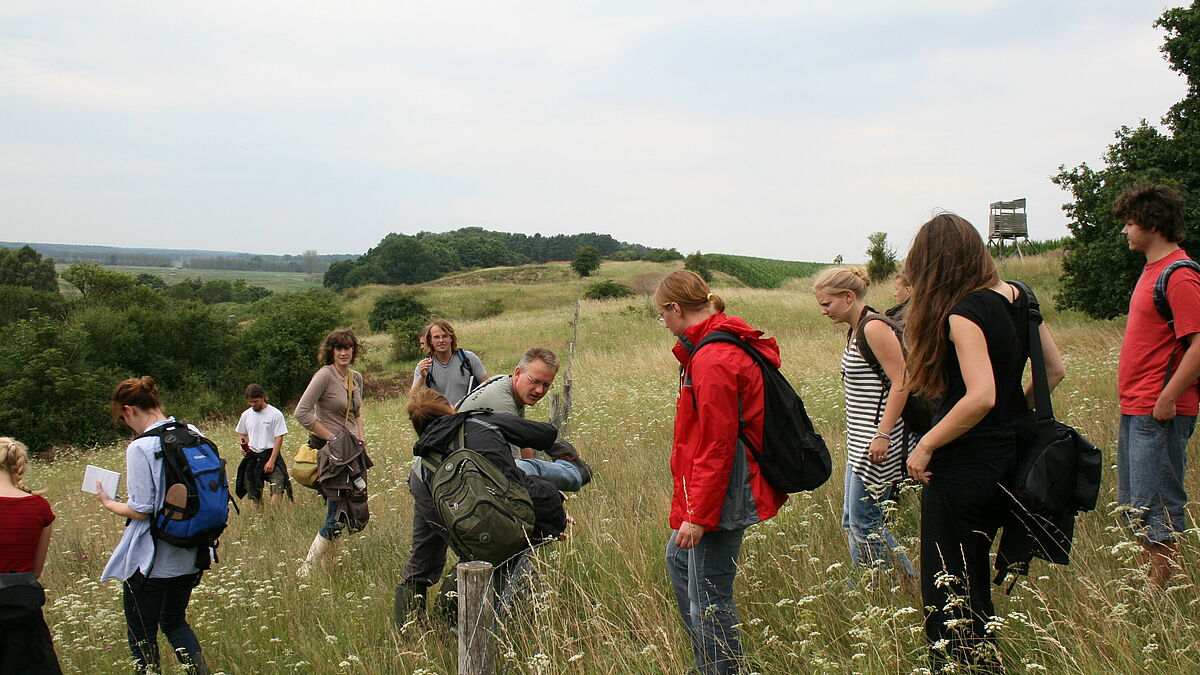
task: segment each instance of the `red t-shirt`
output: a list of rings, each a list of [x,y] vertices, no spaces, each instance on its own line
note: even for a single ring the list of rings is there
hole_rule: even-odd
[[[1155,262],[1146,265],[1136,285],[1130,301],[1128,321],[1124,336],[1118,370],[1118,390],[1121,415],[1149,415],[1165,385],[1168,363],[1174,353],[1173,369],[1177,367],[1184,351],[1179,338],[1200,332],[1200,274],[1185,268],[1176,270],[1170,278],[1166,294],[1174,314],[1174,334],[1153,304],[1153,288],[1160,274],[1171,262],[1189,257],[1180,249]],[[1197,415],[1199,395],[1195,387],[1189,387],[1180,395],[1176,405],[1176,413],[1182,415]]]
[[[55,517],[47,500],[37,495],[29,495],[24,497],[0,497],[0,573],[19,572],[32,572],[35,554],[44,528],[52,523]]]

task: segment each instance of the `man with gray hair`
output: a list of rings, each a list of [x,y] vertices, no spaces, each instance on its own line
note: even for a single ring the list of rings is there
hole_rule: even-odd
[[[548,393],[559,368],[559,359],[550,349],[533,346],[525,351],[512,375],[499,375],[486,380],[455,406],[459,412],[482,409],[524,417],[525,407],[535,405]],[[591,471],[572,445],[560,438],[548,453],[549,459],[538,458],[533,449],[512,447],[513,455],[517,465],[527,474],[543,477],[562,491],[577,491],[591,481]]]

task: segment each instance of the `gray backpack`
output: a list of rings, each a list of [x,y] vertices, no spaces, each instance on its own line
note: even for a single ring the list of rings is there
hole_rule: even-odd
[[[442,456],[426,456],[421,459],[434,505],[451,547],[462,561],[487,561],[497,566],[529,546],[529,533],[535,526],[533,503],[526,488],[510,479],[494,464],[480,453],[465,447],[464,434],[466,419],[458,431],[456,445]]]

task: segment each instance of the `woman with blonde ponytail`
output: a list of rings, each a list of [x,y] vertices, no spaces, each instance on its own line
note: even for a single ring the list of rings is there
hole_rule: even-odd
[[[842,524],[847,533],[851,559],[856,569],[876,572],[898,565],[901,569],[901,585],[915,595],[918,571],[893,535],[887,530],[884,504],[894,499],[897,485],[904,477],[904,455],[910,441],[901,414],[907,400],[903,349],[895,332],[865,301],[870,279],[863,268],[831,267],[821,273],[814,284],[814,295],[823,315],[828,316],[834,323],[848,325],[846,346],[841,358],[841,369],[845,392],[847,465],[845,470]],[[860,339],[864,339],[876,362],[873,366],[859,349]]]
[[[54,515],[47,500],[27,487],[24,482],[28,467],[28,452],[23,444],[9,437],[0,437],[0,597],[6,598],[0,609],[0,673],[61,673],[49,630],[40,610],[45,595],[35,580],[41,574],[46,558]],[[9,593],[37,595],[36,607],[19,610],[8,602]]]
[[[749,447],[762,448],[764,413],[764,375],[753,359],[736,344],[716,342],[697,348],[705,337],[717,331],[726,331],[757,351],[776,368],[781,363],[777,343],[735,316],[725,316],[725,302],[695,273],[681,270],[670,273],[660,284],[655,299],[661,323],[678,339],[672,351],[682,366],[670,464],[674,483],[670,520],[671,532],[666,549],[666,565],[681,615],[692,644],[697,669],[705,675],[740,673],[743,661],[733,589],[741,543],[746,528],[774,516],[788,496],[767,484]]]

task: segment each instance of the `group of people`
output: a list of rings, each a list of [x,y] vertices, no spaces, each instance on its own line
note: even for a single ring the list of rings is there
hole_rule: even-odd
[[[961,217],[943,212],[920,227],[896,283],[898,304],[883,321],[865,301],[869,282],[863,270],[831,267],[817,277],[812,291],[822,314],[849,328],[840,361],[845,399],[847,456],[842,520],[853,565],[872,583],[891,569],[905,589],[919,589],[934,672],[947,663],[1000,673],[1004,668],[987,622],[993,614],[988,557],[1007,501],[1005,485],[1018,455],[1019,429],[1033,402],[1031,386],[1021,384],[1031,340],[1024,329],[1030,301],[1017,285],[1003,281],[977,230]],[[674,485],[665,553],[667,573],[700,673],[737,673],[744,666],[733,590],[745,528],[773,517],[789,497],[764,479],[753,448],[763,448],[764,374],[756,361],[734,343],[701,341],[713,331],[731,332],[777,369],[782,362],[778,343],[738,317],[727,315],[724,301],[696,274],[680,270],[665,276],[653,297],[662,324],[673,334],[680,375],[670,466]],[[1183,469],[1200,397],[1195,386],[1200,370],[1200,269],[1182,266],[1183,198],[1162,184],[1131,188],[1114,204],[1130,249],[1147,261],[1132,297],[1119,368],[1118,498],[1140,542],[1151,580],[1163,586],[1177,569],[1177,534],[1185,529]],[[451,324],[437,319],[420,336],[428,356],[415,366],[407,411],[418,437],[408,483],[414,504],[411,548],[394,601],[398,626],[425,609],[428,588],[444,577],[450,540],[430,492],[427,458],[469,446],[531,496],[536,524],[527,534],[527,546],[562,537],[568,522],[564,495],[591,482],[591,469],[552,425],[524,419],[525,410],[546,396],[560,368],[554,352],[537,346],[524,352],[513,373],[489,377],[478,355],[460,348]],[[126,502],[97,490],[102,507],[129,521],[101,577],[122,582],[129,646],[139,673],[160,668],[156,632],[163,631],[180,661],[195,673],[208,673],[201,647],[184,614],[203,571],[196,550],[154,540],[148,520],[164,506],[162,440],[152,430],[171,422],[154,381],[146,376],[121,381],[111,396],[112,418],[139,435],[126,449]],[[36,578],[44,565],[54,516],[47,501],[24,485],[29,460],[25,447],[9,437],[0,442],[0,672],[59,673],[48,628],[41,615]],[[354,462],[344,480],[318,480],[327,514],[296,574],[306,578],[347,528],[361,529],[369,468],[362,422],[363,376],[351,368],[363,348],[352,330],[330,332],[318,351],[322,363],[296,407],[295,417],[310,433],[310,447],[332,443]],[[291,489],[281,452],[286,423],[257,384],[246,389],[249,406],[237,426],[251,481],[274,502]],[[887,528],[887,505],[905,478],[921,484],[919,568]],[[937,402],[931,427],[921,435],[906,427],[900,411],[917,394]],[[1050,389],[1066,375],[1057,346],[1044,322],[1037,328]],[[10,598],[27,598],[32,610],[14,609]]]
[[[925,223],[916,234],[897,283],[898,304],[883,321],[865,302],[869,280],[862,270],[831,267],[818,276],[812,290],[823,315],[850,328],[840,363],[845,392],[847,464],[845,468],[843,522],[854,567],[875,578],[885,570],[896,570],[901,587],[919,586],[932,671],[1004,672],[989,620],[994,615],[989,557],[999,527],[1014,504],[1007,488],[1034,402],[1033,383],[1021,384],[1030,349],[1030,300],[1018,285],[1004,281],[977,230],[961,216],[943,212]],[[767,483],[750,448],[761,447],[764,425],[763,378],[759,365],[734,344],[701,342],[713,331],[731,331],[777,367],[781,361],[777,342],[725,312],[724,302],[694,272],[676,271],[666,277],[654,296],[660,319],[678,340],[673,350],[681,365],[671,464],[674,488],[665,563],[698,668],[704,674],[739,673],[743,662],[733,588],[745,528],[773,516],[788,497]],[[1161,588],[1178,568],[1178,534],[1184,530],[1184,463],[1199,404],[1196,383],[1200,369],[1200,267],[1182,267],[1164,279],[1162,272],[1188,255],[1178,246],[1183,236],[1183,197],[1165,185],[1142,185],[1127,190],[1113,205],[1130,249],[1147,260],[1132,296],[1118,373],[1121,421],[1117,457],[1119,502],[1141,545],[1150,580]],[[921,484],[919,571],[886,526],[885,505],[905,478]],[[901,414],[910,395],[928,398],[936,404],[930,428],[920,435],[906,428]],[[1046,324],[1037,325],[1048,389],[1065,377],[1063,360]],[[1173,320],[1163,316],[1163,303],[1173,310]]]

